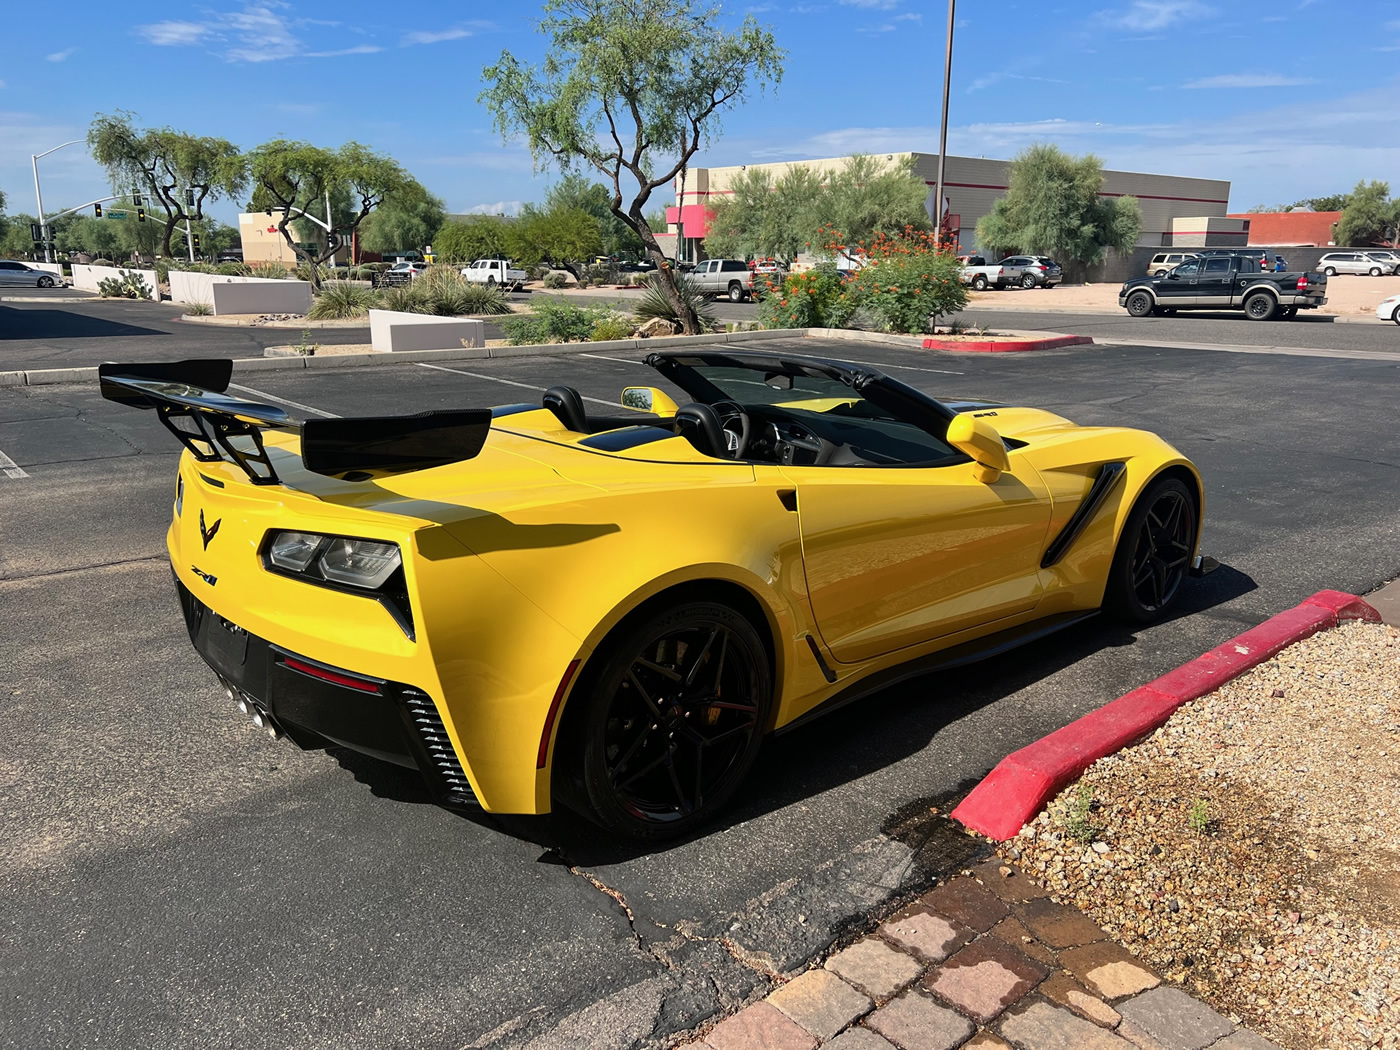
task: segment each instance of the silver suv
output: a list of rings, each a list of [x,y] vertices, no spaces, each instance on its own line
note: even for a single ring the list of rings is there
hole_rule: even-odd
[[[1317,269],[1330,278],[1338,274],[1350,274],[1380,276],[1387,269],[1381,262],[1372,258],[1364,251],[1351,251],[1349,252],[1333,252],[1322,255],[1317,264]]]
[[[1062,269],[1053,259],[1043,256],[1022,255],[1007,257],[998,263],[1002,268],[1002,278],[1004,286],[1017,286],[1028,289],[1040,286],[1050,288],[1062,282]]]
[[[1395,275],[1400,275],[1400,253],[1391,250],[1369,249],[1363,253],[1380,264],[1385,271]]]
[[[1199,253],[1176,250],[1155,253],[1147,267],[1146,272],[1147,276],[1162,277],[1169,271],[1189,259],[1197,258]]]

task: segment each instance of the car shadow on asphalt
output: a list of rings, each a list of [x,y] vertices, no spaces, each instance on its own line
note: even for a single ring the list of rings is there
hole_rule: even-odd
[[[541,862],[592,868],[665,852],[790,806],[798,806],[825,792],[884,770],[924,749],[949,726],[987,706],[1008,698],[1104,650],[1134,646],[1139,638],[1132,627],[1101,616],[1015,650],[1014,656],[924,675],[896,684],[767,742],[737,801],[691,836],[655,843],[613,839],[565,808],[544,816],[494,815],[473,807],[454,810],[461,818],[544,848]],[[328,752],[375,796],[411,804],[434,804],[434,799],[418,772],[391,765],[338,747]],[[1258,588],[1251,576],[1223,564],[1214,573],[1189,585],[1169,615],[1153,624],[1156,628],[1218,607]],[[880,829],[887,834],[928,835],[928,825],[913,818],[931,810],[947,814],[989,769],[949,790],[907,804],[884,820]],[[945,844],[929,843],[935,857],[950,855]]]
[[[94,339],[129,336],[154,336],[167,337],[170,333],[154,329],[58,309],[18,311],[8,307],[0,307],[0,341],[11,339]]]

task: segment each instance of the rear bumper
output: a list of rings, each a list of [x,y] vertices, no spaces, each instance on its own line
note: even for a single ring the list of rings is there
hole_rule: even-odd
[[[214,671],[231,696],[260,713],[266,722],[305,750],[342,746],[378,759],[420,771],[439,802],[448,805],[476,805],[476,800],[431,696],[410,684],[383,680],[302,657],[233,624],[199,600],[176,577],[175,586],[189,636],[197,652]]]

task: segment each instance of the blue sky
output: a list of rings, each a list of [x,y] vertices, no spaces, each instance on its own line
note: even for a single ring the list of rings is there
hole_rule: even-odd
[[[281,135],[333,146],[353,138],[393,155],[454,210],[505,210],[541,196],[551,176],[536,174],[525,149],[499,140],[477,102],[480,70],[506,48],[527,61],[542,57],[544,40],[533,28],[540,9],[531,2],[482,6],[426,0],[416,3],[215,0],[150,7],[72,0],[61,4],[9,4],[12,42],[0,67],[0,183],[14,211],[35,209],[29,155],[84,135],[93,114],[127,108],[145,124],[226,137],[245,147]],[[1252,4],[1196,0],[1092,0],[1082,3],[962,1],[958,10],[950,117],[950,153],[1005,158],[1035,141],[1051,141],[1075,153],[1094,151],[1112,168],[1230,179],[1232,210],[1340,191],[1362,178],[1383,178],[1400,190],[1400,2],[1376,0],[1274,0]],[[763,0],[724,6],[732,20],[749,13],[771,27],[789,53],[782,87],[727,117],[722,134],[697,162],[727,164],[906,150],[936,153],[946,6],[941,0]],[[103,174],[77,145],[40,160],[47,211],[79,204],[105,192]],[[225,203],[215,213],[230,221],[238,208]]]

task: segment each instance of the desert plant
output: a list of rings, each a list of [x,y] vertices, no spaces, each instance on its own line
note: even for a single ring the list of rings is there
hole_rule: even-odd
[[[652,318],[661,317],[678,324],[682,323],[674,307],[654,281],[649,279],[646,283],[646,291],[633,310],[638,321],[644,323]],[[681,275],[676,275],[676,282],[678,293],[694,312],[699,321],[702,332],[709,333],[721,330],[719,321],[715,316],[708,300],[690,279]]]
[[[502,321],[500,326],[513,346],[541,343],[590,341],[599,322],[610,322],[615,318],[625,324],[625,319],[607,307],[581,307],[562,299],[545,298],[533,305],[533,314],[515,316]]]
[[[755,279],[767,285],[760,298],[758,314],[763,328],[842,328],[848,325],[857,307],[856,297],[848,292],[834,264],[827,263],[805,272]]]
[[[512,311],[505,293],[498,287],[470,283],[465,285],[464,290],[468,314],[491,316],[505,315]]]
[[[186,316],[211,316],[213,312],[211,304],[201,301],[194,301],[187,304],[185,312]]]
[[[416,293],[412,285],[402,285],[378,289],[377,294],[379,298],[379,306],[385,310],[401,312],[420,312],[421,299]]]
[[[967,305],[968,289],[960,280],[960,264],[953,254],[941,250],[934,234],[909,227],[898,236],[891,237],[879,232],[869,243],[849,248],[843,244],[828,244],[828,251],[846,251],[864,263],[849,279],[846,286],[847,295],[877,318],[886,331],[914,334],[929,332],[938,317],[955,313]]]
[[[312,320],[346,319],[366,316],[370,307],[378,305],[378,297],[373,290],[362,285],[341,281],[332,281],[323,285],[321,293],[317,295],[307,316]]]
[[[549,271],[543,279],[544,288],[555,290],[561,289],[565,287],[567,283],[567,278],[564,273],[556,271]]]
[[[150,298],[150,290],[142,275],[133,271],[119,270],[117,277],[104,278],[98,282],[98,294],[103,297],[116,297],[134,299]]]
[[[314,356],[319,349],[319,344],[310,342],[311,329],[307,328],[302,330],[300,342],[295,348],[298,354],[302,356]]]
[[[590,340],[595,342],[627,339],[632,335],[633,325],[630,319],[623,315],[614,311],[610,311],[604,316],[597,317],[594,321],[590,336]]]
[[[284,264],[274,261],[260,261],[250,265],[250,276],[271,279],[287,279],[289,272]]]
[[[1194,799],[1187,818],[1188,827],[1198,835],[1204,835],[1210,828],[1212,822],[1209,813],[1209,806],[1205,799]]]
[[[1086,782],[1081,781],[1072,799],[1068,802],[1063,821],[1063,826],[1066,834],[1076,841],[1087,842],[1096,837],[1098,830],[1092,819],[1094,804],[1093,788]]]
[[[249,267],[245,264],[240,262],[226,262],[217,265],[215,268],[215,273],[225,276],[249,276],[251,271]]]
[[[500,326],[510,345],[538,345],[548,341],[545,320],[536,314],[515,315],[500,322]]]

